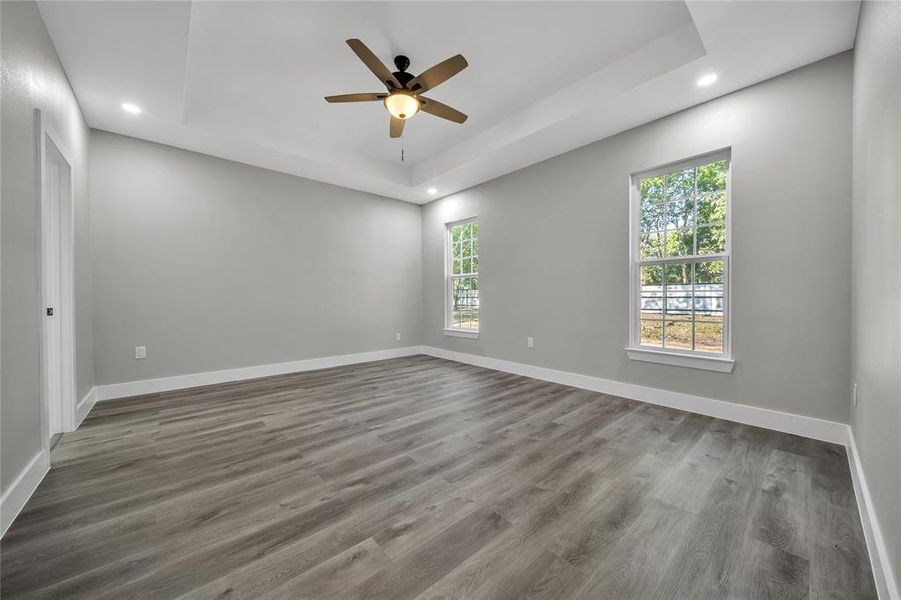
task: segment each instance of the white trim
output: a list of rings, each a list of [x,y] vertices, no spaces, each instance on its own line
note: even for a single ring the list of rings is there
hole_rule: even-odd
[[[421,347],[417,346],[308,359],[287,362],[181,375],[128,382],[100,385],[96,386],[96,400],[101,401],[223,383],[291,373],[315,370],[352,364],[376,361],[413,355],[421,353]]]
[[[629,348],[685,355],[686,351],[640,346],[640,315],[637,309],[640,297],[640,286],[639,281],[640,267],[644,264],[691,262],[707,260],[722,260],[724,264],[723,331],[723,352],[719,357],[726,360],[732,360],[732,267],[731,261],[732,251],[732,170],[731,147],[725,147],[671,163],[636,172],[629,176],[629,285],[627,286],[629,298]],[[639,184],[642,179],[701,165],[718,160],[725,160],[727,164],[726,185],[726,245],[725,252],[717,255],[696,255],[655,259],[640,259],[639,247],[640,241],[640,195]],[[630,355],[631,359],[641,360]],[[686,363],[679,366],[691,366]],[[647,362],[663,362],[653,360]]]
[[[644,178],[653,177],[696,166],[719,160],[731,160],[731,146],[724,147],[675,161],[656,165],[648,168],[644,168],[634,173],[634,176],[638,176]]]
[[[474,339],[479,339],[479,330],[469,330],[449,328],[445,328],[441,331],[443,331],[444,335],[452,337],[456,337]]]
[[[0,537],[4,536],[8,529],[39,485],[50,468],[49,453],[43,449],[37,452],[0,498]]]
[[[97,400],[97,388],[93,387],[79,402],[75,411],[75,426],[73,430],[78,428],[93,407]]]
[[[421,352],[432,356],[594,391],[728,420],[843,445],[848,443],[847,425],[840,423],[806,416],[675,392],[612,380],[471,354],[424,346]]]
[[[469,223],[478,223],[478,215],[473,215],[465,218],[445,223],[444,264],[445,290],[444,308],[445,316],[445,326],[443,330],[446,335],[461,337],[478,337],[478,332],[475,336],[467,335],[459,335],[447,332],[458,332],[463,330],[452,328],[453,319],[453,309],[452,305],[453,291],[453,278],[472,277],[478,280],[480,287],[479,272],[474,273],[454,275],[453,270],[452,227]],[[481,318],[481,291],[479,297],[479,315]]]
[[[46,165],[47,147],[48,141],[68,165],[69,169],[66,194],[61,195],[60,214],[60,276],[59,305],[53,318],[58,318],[60,325],[60,427],[63,432],[74,431],[76,427],[75,404],[76,396],[74,330],[75,301],[74,286],[74,248],[75,228],[74,217],[75,163],[71,152],[64,141],[39,108],[34,110],[37,158],[37,188],[40,192],[38,205],[39,249],[43,253],[43,237],[45,229],[43,212],[46,202]],[[41,343],[42,435],[45,439],[44,448],[49,454],[49,441],[51,433],[49,427],[51,399],[46,397],[43,371],[45,367],[44,358],[45,351],[44,326],[45,293],[46,279],[43,271],[44,263],[41,257],[41,288],[39,312],[41,316]]]
[[[646,348],[626,348],[625,351],[630,359],[647,362],[727,373],[731,373],[734,367],[734,360],[715,355],[707,356],[697,353],[678,353],[674,351],[651,350]]]
[[[382,350],[233,369],[97,386],[91,389],[78,404],[76,411],[76,428],[90,411],[96,401],[181,389],[205,385],[243,380],[282,374],[320,369],[351,364],[362,363],[414,355],[423,353],[420,345],[401,348]],[[32,495],[50,468],[49,436],[46,447],[38,452],[3,494],[0,500],[0,538],[4,534]]]
[[[885,541],[880,529],[857,450],[852,430],[845,424],[789,413],[717,400],[531,365],[426,346],[412,346],[403,348],[328,357],[99,386],[92,389],[78,405],[78,414],[87,413],[95,401],[289,373],[298,372],[421,354],[613,395],[820,440],[846,446],[855,493],[878,592],[880,600],[901,600],[888,558]],[[29,463],[2,497],[2,528],[0,536],[5,532],[49,470],[49,454],[41,450]]]
[[[858,507],[878,596],[882,600],[899,600],[901,597],[889,557],[886,543],[881,530],[859,456],[852,428],[849,427],[849,442],[847,450],[849,463]]]

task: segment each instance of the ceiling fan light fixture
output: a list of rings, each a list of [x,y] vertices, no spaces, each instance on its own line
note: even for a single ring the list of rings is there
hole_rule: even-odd
[[[385,106],[391,115],[399,119],[405,120],[416,114],[420,109],[420,102],[413,95],[403,92],[394,92],[384,99]]]
[[[446,81],[468,66],[466,59],[458,54],[435,65],[415,76],[406,71],[410,64],[409,58],[403,55],[394,56],[394,63],[398,70],[392,73],[361,40],[353,38],[345,41],[356,55],[387,89],[387,93],[357,93],[326,96],[325,100],[330,103],[365,102],[382,101],[386,109],[390,113],[389,134],[390,138],[400,138],[403,134],[405,121],[421,111],[455,123],[462,124],[467,120],[467,115],[451,107],[421,95]]]

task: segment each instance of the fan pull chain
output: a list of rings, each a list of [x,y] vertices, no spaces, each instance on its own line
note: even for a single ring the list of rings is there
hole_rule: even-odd
[[[401,161],[403,164],[405,156],[404,155],[404,139],[402,135],[401,138]]]

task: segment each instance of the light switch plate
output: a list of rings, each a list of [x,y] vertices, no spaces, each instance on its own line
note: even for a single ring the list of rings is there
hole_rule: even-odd
[[[142,359],[146,358],[146,346],[136,346],[134,351],[134,355],[135,359]]]

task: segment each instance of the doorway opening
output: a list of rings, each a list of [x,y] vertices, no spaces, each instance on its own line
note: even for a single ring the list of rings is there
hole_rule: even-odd
[[[40,215],[41,293],[40,317],[42,321],[41,364],[42,426],[46,446],[49,450],[50,438],[61,433],[74,430],[76,426],[76,406],[74,344],[74,239],[73,164],[71,157],[61,138],[38,109],[36,113],[36,127],[38,134],[38,171],[40,195],[39,211]]]

